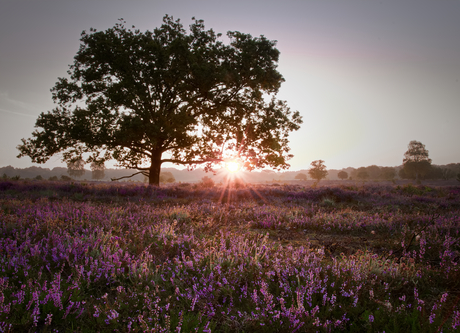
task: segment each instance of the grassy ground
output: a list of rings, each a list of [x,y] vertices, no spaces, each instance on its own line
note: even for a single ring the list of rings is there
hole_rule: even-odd
[[[237,189],[213,188],[185,185],[158,188],[145,186],[21,181],[5,181],[0,184],[0,332],[95,332],[99,331],[204,332],[442,332],[456,331],[460,324],[459,214],[460,208],[460,186],[424,186],[366,183],[315,187],[300,185],[246,187]]]

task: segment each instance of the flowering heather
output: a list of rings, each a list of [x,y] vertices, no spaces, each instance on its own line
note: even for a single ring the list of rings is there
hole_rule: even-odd
[[[460,328],[460,280],[459,257],[460,187],[431,188],[416,186],[378,186],[305,188],[293,186],[256,186],[237,189],[205,188],[198,186],[160,188],[137,185],[36,182],[0,182],[0,332],[114,332],[324,332],[339,331],[362,332],[451,332]]]

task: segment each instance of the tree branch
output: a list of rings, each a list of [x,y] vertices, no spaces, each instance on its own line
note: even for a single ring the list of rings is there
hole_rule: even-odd
[[[146,175],[144,171],[140,171],[140,172],[135,173],[129,176],[125,176],[117,178],[111,178],[111,181],[116,181],[127,178],[130,178],[136,175],[141,173],[141,175],[142,173],[145,177]]]

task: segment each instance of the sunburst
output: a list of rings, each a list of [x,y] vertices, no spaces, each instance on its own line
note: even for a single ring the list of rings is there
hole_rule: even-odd
[[[241,166],[239,162],[235,161],[229,161],[228,163],[227,161],[225,166],[228,171],[228,172],[233,173],[233,174],[238,172],[240,170]]]

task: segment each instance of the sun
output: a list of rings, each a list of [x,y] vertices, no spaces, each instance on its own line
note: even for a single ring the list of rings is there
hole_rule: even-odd
[[[234,161],[228,161],[230,162],[226,162],[226,168],[230,173],[234,173],[238,172],[240,168],[240,164],[238,162]]]

